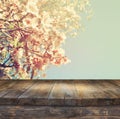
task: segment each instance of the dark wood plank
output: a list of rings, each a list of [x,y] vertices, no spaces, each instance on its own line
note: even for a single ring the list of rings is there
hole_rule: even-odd
[[[0,119],[120,119],[120,107],[116,106],[110,107],[112,106],[107,107],[103,106],[105,107],[59,107],[39,106],[0,106]]]
[[[115,85],[120,87],[120,80],[111,80],[108,82],[110,82]]]
[[[3,85],[9,81],[3,80],[0,79],[0,86]]]
[[[120,87],[120,79],[118,80],[112,80],[110,81],[115,82],[119,84]]]
[[[53,85],[54,85],[54,81],[38,81],[37,83],[30,88],[20,96],[19,96],[18,100],[19,98],[19,104],[23,105],[27,104],[28,106],[28,104],[33,105],[48,105],[48,97]]]
[[[60,81],[56,82],[56,83],[53,88],[49,96],[49,99],[50,105],[75,105],[74,99],[78,98],[77,97],[76,91],[74,85],[74,81]]]

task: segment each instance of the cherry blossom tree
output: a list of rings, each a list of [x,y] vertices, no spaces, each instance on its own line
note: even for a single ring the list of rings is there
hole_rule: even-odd
[[[77,31],[82,28],[81,22],[82,18],[81,15],[83,12],[87,15],[91,13],[89,0],[1,0],[0,3],[0,70],[5,72],[4,73],[8,78],[13,79],[28,79],[41,78],[40,72],[43,72],[43,76],[45,76],[44,71],[51,65],[56,65],[56,66],[68,63],[70,61],[65,54],[64,50],[62,47],[68,35],[71,34],[71,36],[76,35]]]

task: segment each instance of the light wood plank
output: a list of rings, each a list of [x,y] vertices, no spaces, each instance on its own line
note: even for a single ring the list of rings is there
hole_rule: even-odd
[[[87,81],[77,81],[76,80],[75,85],[79,98],[82,99],[90,99],[99,98],[103,98],[104,96],[103,92],[100,90],[99,91],[96,83],[93,83],[92,85]],[[97,93],[97,98],[96,96]]]
[[[48,103],[48,97],[53,85],[54,85],[54,81],[38,81],[38,83],[37,81],[35,85],[34,85],[25,92],[20,96],[19,96],[18,100],[19,98],[19,104],[22,104],[20,105],[24,104],[25,106],[25,104],[29,105],[27,104],[34,105],[47,105]]]
[[[58,81],[54,86],[52,91],[51,92],[49,96],[49,99],[50,105],[74,105],[75,103],[74,99],[78,98],[77,97],[76,91],[74,85],[74,81]]]
[[[108,92],[106,91],[110,89],[109,83],[106,82],[107,84],[106,83],[105,85],[105,81],[76,81],[75,86],[77,90],[78,94],[80,98],[95,98],[93,99],[98,98],[99,99],[100,98],[104,98],[102,99],[109,98],[117,98],[117,97],[113,92],[113,94],[110,92]],[[113,90],[112,88],[111,90]]]

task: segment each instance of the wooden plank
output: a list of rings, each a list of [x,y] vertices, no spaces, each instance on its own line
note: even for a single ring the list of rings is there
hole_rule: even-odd
[[[18,82],[16,81],[8,81],[6,82],[2,85],[0,87],[0,98],[6,94],[7,94],[10,88],[12,88],[12,86],[13,86]]]
[[[0,86],[3,85],[9,81],[3,80],[0,79]]]
[[[92,80],[90,84],[92,85],[93,84],[93,85],[96,84],[96,88],[97,86],[98,90],[101,90],[104,94],[104,96],[103,97],[99,99],[100,98],[96,99],[96,102],[98,106],[111,105],[120,105],[120,99],[119,95],[116,95],[120,92],[118,90],[120,89],[116,90],[115,88],[118,88],[112,84],[112,86],[109,82],[111,81],[107,80],[102,80],[100,81],[100,80],[93,83],[92,82]],[[98,95],[97,93],[96,95]]]
[[[51,92],[49,96],[49,104],[52,105],[75,105],[75,103],[74,99],[78,98],[77,97],[76,91],[74,85],[74,81],[58,81],[54,86],[52,91]]]
[[[102,107],[58,107],[40,106],[0,106],[0,119],[120,119],[120,107],[116,106],[110,107],[112,106],[104,107],[106,106]]]
[[[49,105],[54,106],[52,105],[61,106],[97,106],[116,105],[120,105],[120,88],[119,84],[120,82],[112,81],[95,81],[89,80],[91,81],[86,80],[78,81],[42,81],[38,80],[40,81],[8,81],[0,84],[0,103],[1,105],[5,104],[23,105],[42,105],[47,106]]]
[[[109,93],[108,87],[109,89],[109,85],[104,85],[104,82],[106,81],[76,81],[75,86],[78,93],[79,99],[77,102],[77,105],[82,106],[87,106],[91,105],[89,106],[109,105],[115,105],[120,104],[120,100],[119,97],[117,97],[114,93],[110,92]]]
[[[98,92],[99,90],[100,91],[103,93],[100,93],[100,94],[103,94],[101,98],[105,99],[108,98],[109,99],[114,98],[118,98],[118,96],[113,92],[114,90],[113,85],[110,84],[109,81],[101,80],[102,81],[98,80],[96,81],[88,81],[89,85],[93,86],[92,85],[97,89],[98,91],[97,90],[97,93],[94,94],[97,99],[99,95],[99,94],[99,92]]]
[[[19,101],[18,103],[21,105],[48,105],[48,97],[53,85],[54,85],[54,81],[38,81],[37,83],[30,88],[20,96],[19,95],[19,99],[18,97]]]
[[[86,98],[91,99],[100,98],[104,98],[105,94],[100,90],[99,91],[98,85],[101,85],[94,82],[92,85],[89,81],[77,81],[76,80],[75,85],[79,98],[82,99],[88,99]]]
[[[108,82],[110,82],[115,85],[120,87],[120,80],[111,80]]]
[[[35,83],[32,81],[33,82],[29,81],[15,81],[16,83],[10,88],[5,91],[7,93],[1,97],[3,98],[0,98],[0,104],[6,105],[10,104],[8,105],[17,105],[18,101],[17,97],[18,99],[18,95],[19,96],[25,91],[32,85]]]
[[[34,85],[35,81],[17,81],[17,83],[13,86],[12,87],[12,88],[8,90],[7,94],[4,95],[3,98],[16,98],[20,96],[22,94],[29,88],[33,85]]]
[[[114,97],[119,98],[120,98],[120,85],[119,87],[120,81],[119,82],[118,81],[116,85],[115,81],[113,84],[111,81],[101,81],[101,83],[104,87],[103,90],[104,88],[104,92],[105,92],[111,96],[112,98],[114,94]]]

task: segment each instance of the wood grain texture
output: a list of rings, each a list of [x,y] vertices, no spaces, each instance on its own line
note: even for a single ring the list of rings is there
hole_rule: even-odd
[[[119,95],[116,95],[116,93],[119,93],[119,90],[116,90],[116,85],[115,87],[113,83],[112,85],[108,82],[110,81],[93,81],[89,80],[91,81],[76,81],[75,84],[76,89],[78,94],[79,100],[77,101],[77,105],[82,106],[97,106],[101,105],[99,106],[110,105],[116,105],[120,104],[120,100]],[[119,88],[120,90],[120,87]]]
[[[48,97],[52,88],[53,84],[54,86],[54,81],[40,81],[42,82],[38,81],[37,80],[36,84],[35,84],[21,95],[22,96],[19,96],[18,100],[18,104],[23,105],[48,105]]]
[[[0,86],[3,85],[9,81],[6,80],[0,80]]]
[[[0,119],[120,119],[120,107],[116,106],[110,107],[112,106],[96,107],[59,107],[41,106],[0,106]],[[6,113],[5,111],[6,109]]]
[[[54,106],[99,106],[120,105],[120,80],[111,81],[95,80],[90,80],[68,81],[52,81],[48,80],[50,81],[6,81],[4,82],[0,81],[0,104],[3,105],[11,104],[12,105],[40,105],[49,106],[47,105]]]
[[[78,98],[77,97],[77,95],[74,85],[74,81],[68,81],[66,82],[62,81],[58,81],[60,82],[56,82],[52,90],[51,91],[51,92],[49,96],[49,101],[50,103],[48,104],[53,105],[74,105],[75,101],[74,103],[74,99]]]
[[[85,80],[87,81],[4,81],[0,81],[0,119],[120,119],[120,82],[119,80],[111,81],[92,81]]]
[[[9,104],[10,106],[10,104],[14,105],[18,103],[18,97],[25,91],[29,88],[34,84],[34,82],[30,83],[32,82],[24,81],[15,81],[15,84],[13,81],[14,85],[13,85],[9,88],[8,89],[6,88],[7,89],[3,91],[4,93],[4,94],[0,99],[0,104],[5,104],[5,105]]]
[[[17,81],[8,81],[3,84],[1,80],[0,82],[1,83],[0,86],[0,97],[1,97],[8,93],[10,89],[11,89],[13,85],[17,84]],[[3,82],[4,82],[4,81],[3,80]]]
[[[24,81],[19,81],[15,84],[14,84],[10,90],[9,89],[7,94],[2,97],[5,98],[14,98],[12,97],[17,98],[28,89],[33,85],[34,85],[34,82],[30,83],[32,82]]]

